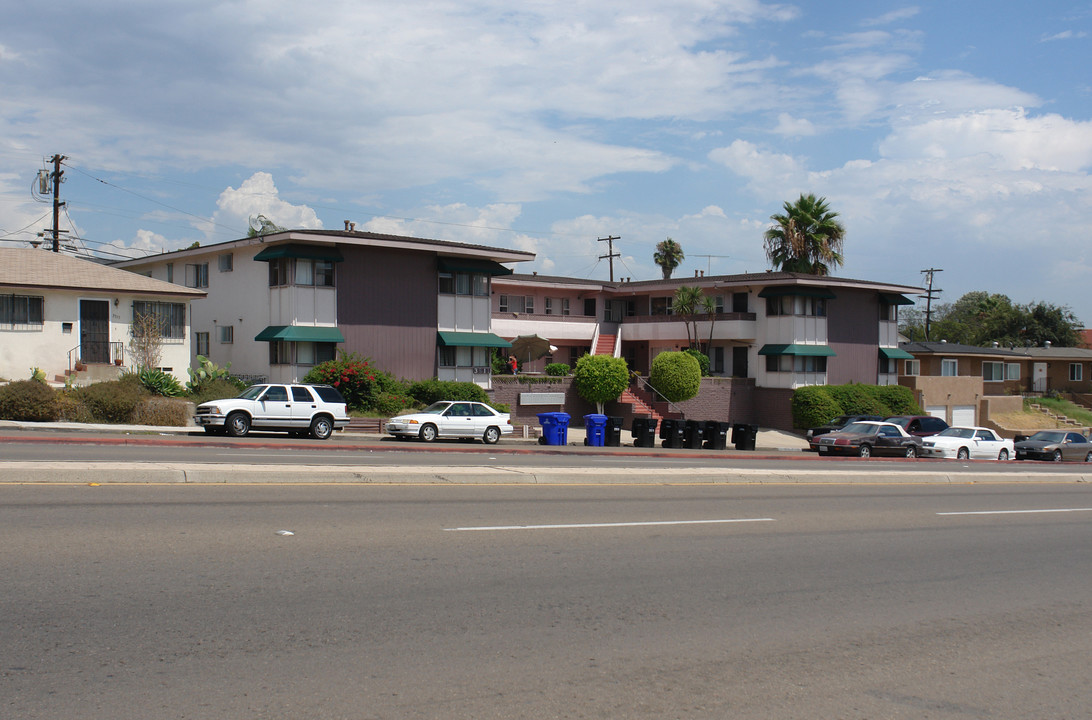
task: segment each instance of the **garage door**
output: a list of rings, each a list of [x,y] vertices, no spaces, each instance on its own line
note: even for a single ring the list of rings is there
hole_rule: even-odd
[[[952,424],[958,426],[972,426],[976,424],[976,417],[975,408],[972,404],[967,406],[954,406],[952,412]]]
[[[930,416],[946,420],[947,417],[946,406],[926,406],[926,414]]]

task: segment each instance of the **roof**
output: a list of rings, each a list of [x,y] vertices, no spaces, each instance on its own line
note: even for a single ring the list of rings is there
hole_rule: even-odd
[[[790,287],[836,289],[840,288],[874,290],[893,295],[918,295],[922,290],[918,287],[882,282],[788,272],[764,272],[714,276],[680,277],[639,281],[600,281],[588,279],[532,274],[514,274],[501,279],[500,283],[521,285],[531,283],[543,285],[563,285],[592,287],[598,290],[618,292],[663,290],[673,292],[675,288],[686,285],[728,290],[755,287],[786,286]]]
[[[419,251],[434,252],[438,255],[462,258],[485,258],[498,262],[522,262],[534,260],[535,254],[531,252],[449,241],[368,232],[333,230],[314,230],[298,229],[250,238],[245,238],[168,252],[137,259],[120,261],[112,264],[118,267],[134,267],[169,259],[182,258],[229,251],[235,248],[256,246],[263,248],[284,243],[303,243],[348,246],[399,248]]]
[[[1011,357],[1019,356],[1020,353],[1007,348],[995,347],[983,347],[938,341],[912,342],[900,343],[899,348],[914,355],[931,354],[964,355],[977,355]]]
[[[1014,352],[1021,355],[1031,358],[1042,359],[1074,359],[1078,358],[1085,359],[1092,359],[1092,349],[1072,347],[1060,347],[1052,346],[1045,347],[1016,348]]]
[[[69,289],[147,295],[167,295],[179,297],[200,298],[206,295],[205,291],[181,286],[72,256],[40,249],[10,248],[0,250],[0,288],[37,289]]]

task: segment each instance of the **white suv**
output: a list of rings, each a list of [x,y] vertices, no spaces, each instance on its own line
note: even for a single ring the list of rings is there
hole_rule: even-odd
[[[194,418],[195,424],[211,434],[226,434],[238,437],[244,436],[252,429],[261,430],[286,431],[293,435],[310,435],[317,439],[327,439],[337,430],[344,429],[349,423],[345,400],[336,388],[326,385],[282,384],[261,384],[248,387],[238,397],[207,402],[197,406]]]

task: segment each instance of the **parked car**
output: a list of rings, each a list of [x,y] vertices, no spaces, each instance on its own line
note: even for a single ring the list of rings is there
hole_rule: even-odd
[[[856,415],[841,415],[834,418],[825,424],[807,430],[806,435],[806,439],[810,442],[814,437],[838,430],[853,422],[864,421],[882,421],[883,417],[875,415],[867,415],[860,414]]]
[[[913,458],[918,456],[922,440],[905,432],[900,426],[886,422],[856,422],[848,425],[839,430],[819,436],[812,443],[821,455],[849,454],[867,458],[873,455],[889,455]]]
[[[1075,461],[1092,462],[1092,445],[1086,437],[1079,432],[1060,430],[1041,430],[1026,439],[1015,443],[1015,460],[1035,459],[1057,461],[1068,460]]]
[[[922,455],[926,457],[957,459],[986,459],[1009,460],[1014,454],[1014,444],[1012,440],[1001,437],[989,428],[973,426],[952,426],[935,435],[924,438],[922,442]]]
[[[485,444],[495,444],[502,435],[511,434],[513,430],[508,413],[502,413],[481,402],[459,401],[438,401],[421,411],[391,418],[386,425],[388,433],[400,439],[415,437],[427,442],[442,438],[481,438]]]
[[[935,435],[949,427],[944,420],[931,416],[894,416],[883,419],[884,421],[898,425],[909,434],[918,437],[925,437]]]
[[[345,428],[349,422],[345,399],[336,388],[328,385],[282,384],[257,384],[246,388],[238,397],[201,403],[195,410],[194,423],[210,434],[226,434],[238,437],[247,435],[252,430],[286,431],[294,435],[308,434],[317,439],[327,439],[337,430]]]

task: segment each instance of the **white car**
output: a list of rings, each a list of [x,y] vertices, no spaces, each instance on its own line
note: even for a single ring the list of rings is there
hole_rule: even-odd
[[[936,435],[924,438],[921,452],[924,457],[965,459],[988,459],[1007,460],[1014,457],[1014,442],[1010,439],[1001,438],[995,431],[988,428],[972,426],[952,426]]]
[[[337,389],[328,385],[278,384],[259,384],[248,387],[238,397],[207,402],[197,406],[194,417],[195,424],[211,434],[226,434],[237,437],[246,436],[251,429],[259,430],[285,431],[297,435],[309,434],[316,439],[327,439],[337,430],[345,428],[349,422],[345,400]]]
[[[508,413],[500,413],[484,403],[468,401],[439,401],[420,411],[391,418],[387,424],[387,432],[400,439],[415,437],[427,442],[440,438],[481,438],[485,444],[495,444],[502,435],[512,434],[513,430]]]

